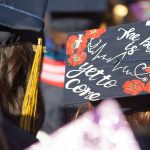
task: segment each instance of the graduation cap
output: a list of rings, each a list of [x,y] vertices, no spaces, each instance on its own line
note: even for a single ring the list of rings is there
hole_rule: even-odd
[[[12,45],[14,45],[20,43],[30,42],[34,44],[36,40],[36,44],[38,38],[38,45],[34,45],[33,48],[35,51],[35,57],[33,63],[31,72],[26,90],[26,91],[22,107],[22,115],[20,123],[20,127],[26,131],[30,131],[31,118],[35,118],[36,108],[37,98],[38,80],[40,63],[43,49],[42,43],[42,39],[40,38],[43,28],[44,24],[43,20],[46,6],[47,0],[33,0],[29,1],[23,0],[12,0],[14,1],[6,0],[1,0],[0,3],[0,11],[1,9],[0,18],[0,47],[6,47]]]
[[[113,27],[106,29],[96,29],[73,33],[69,35],[66,45],[66,56],[67,54],[66,63],[65,85],[64,98],[64,104],[72,104],[90,101],[93,102],[109,98],[116,98],[126,104],[126,108],[137,107],[136,103],[137,97],[132,96],[138,96],[140,101],[145,103],[143,104],[138,105],[139,108],[146,107],[150,108],[150,99],[148,94],[150,93],[150,28],[150,21],[145,21],[143,22],[137,22],[129,24],[125,24]],[[147,103],[143,100],[146,96]],[[145,95],[145,97],[141,97],[138,95]],[[131,105],[132,101],[134,103]]]

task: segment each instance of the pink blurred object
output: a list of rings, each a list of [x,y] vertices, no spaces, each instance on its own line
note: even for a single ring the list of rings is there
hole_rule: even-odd
[[[139,1],[134,3],[130,6],[131,10],[139,21],[143,21],[148,20],[150,19],[150,1]]]
[[[103,101],[101,105],[95,110],[91,112],[85,114],[84,116],[62,128],[39,143],[28,148],[28,150],[82,150],[140,150],[139,146],[135,139],[131,129],[130,128],[121,111],[118,104],[113,100],[105,100],[107,101]]]

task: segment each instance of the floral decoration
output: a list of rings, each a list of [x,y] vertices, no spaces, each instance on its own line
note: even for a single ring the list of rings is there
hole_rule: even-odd
[[[67,41],[66,46],[66,54],[69,55],[68,61],[69,65],[73,66],[77,66],[82,64],[86,59],[87,55],[84,51],[86,49],[88,40],[90,38],[97,38],[105,32],[106,32],[106,29],[102,28],[100,29],[89,30],[85,31],[85,34],[75,35],[70,36]]]
[[[84,51],[85,47],[86,49],[87,40],[84,35],[81,39],[82,40],[78,48],[76,48],[76,43],[79,38],[77,35],[73,35],[69,37],[67,42],[66,45],[66,53],[67,55],[71,55],[76,52],[77,53],[82,53],[80,52]]]
[[[145,69],[145,72],[150,73],[150,65],[148,66],[149,68]],[[149,75],[150,77],[150,74]]]
[[[85,37],[88,38],[97,38],[101,36],[102,34],[106,32],[106,29],[104,28],[100,28],[100,29],[86,30],[85,33]]]
[[[136,95],[143,91],[145,86],[145,85],[142,81],[138,80],[133,80],[129,81],[126,81],[123,85],[123,91],[127,94],[132,95]]]
[[[144,89],[144,91],[150,93],[150,81],[148,81],[145,86]]]
[[[70,56],[68,59],[68,63],[72,66],[77,66],[81,64],[86,60],[87,54],[84,52],[80,53],[75,53],[71,55]]]
[[[146,67],[145,72],[149,72],[150,74],[150,65],[149,67],[148,65],[149,68],[147,68]]]

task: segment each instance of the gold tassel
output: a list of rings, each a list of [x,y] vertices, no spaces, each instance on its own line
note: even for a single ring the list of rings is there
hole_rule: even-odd
[[[31,71],[25,95],[22,107],[22,114],[20,122],[20,128],[30,133],[32,127],[32,130],[34,133],[35,128],[36,116],[37,103],[38,89],[38,81],[40,73],[41,57],[42,57],[43,49],[45,49],[42,45],[42,40],[40,37],[38,40],[38,45],[33,45],[33,50],[35,51],[35,55]],[[33,122],[33,127],[30,126]]]

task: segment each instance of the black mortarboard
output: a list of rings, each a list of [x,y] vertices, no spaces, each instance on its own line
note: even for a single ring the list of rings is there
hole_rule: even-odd
[[[38,39],[38,45],[33,45],[33,50],[35,50],[35,56],[32,67],[31,72],[25,94],[24,101],[22,105],[22,115],[20,123],[20,127],[26,131],[30,131],[31,118],[35,119],[37,99],[38,82],[39,70],[42,53],[43,48],[42,45],[42,40],[40,37],[43,29],[44,23],[44,16],[47,3],[47,0],[29,0],[31,1],[23,0],[1,0],[0,3],[0,11],[1,9],[0,18],[0,47],[5,47],[17,44],[24,44],[25,42],[29,42],[33,44]]]
[[[20,30],[18,29],[24,30],[28,30],[37,31],[37,32],[41,31],[41,30],[43,26],[43,22],[44,14],[46,6],[46,2],[47,0],[42,1],[40,0],[33,0],[29,1],[21,0],[23,1],[17,0],[12,0],[14,1],[6,0],[1,0],[0,3],[0,8],[1,12],[0,19],[0,24],[5,26],[10,27],[10,28]]]
[[[0,3],[0,11],[1,9],[0,18],[0,31],[1,37],[0,35],[1,46],[2,46],[17,42],[34,42],[37,38],[42,30],[44,25],[44,15],[46,7],[47,1],[47,0],[41,1],[43,0],[33,0],[29,1],[23,0],[12,0],[14,1],[6,0],[1,0]]]
[[[150,93],[150,21],[145,21],[143,22],[138,22],[129,24],[125,24],[113,27],[106,29],[99,29],[84,31],[85,32],[72,33],[68,38],[66,46],[66,52],[67,56],[66,61],[65,89],[64,100],[65,104],[72,104],[89,101],[96,101],[109,98],[117,98],[124,101],[129,100],[130,104],[133,98],[127,98],[129,97],[141,95],[146,95]],[[147,102],[146,107],[150,107],[150,101],[146,97]],[[133,107],[137,105],[135,98]],[[126,105],[126,108],[132,107],[131,105]],[[140,97],[140,101],[145,98]]]

